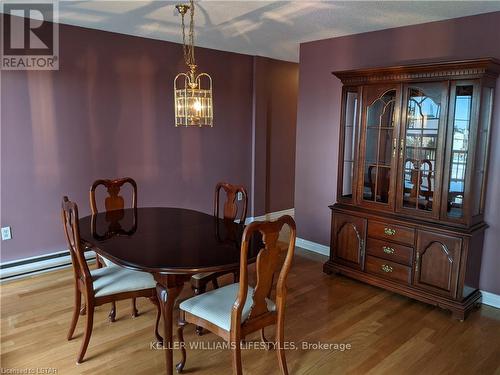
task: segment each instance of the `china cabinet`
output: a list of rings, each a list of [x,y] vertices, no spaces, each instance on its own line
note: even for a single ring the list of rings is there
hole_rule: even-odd
[[[487,174],[488,150],[495,84],[500,70],[500,63],[492,58],[335,72],[343,84],[339,156],[337,202],[332,207],[331,255],[323,267],[326,273],[336,272],[452,311],[455,317],[462,320],[481,298],[478,288],[484,232],[487,226],[483,219]]]

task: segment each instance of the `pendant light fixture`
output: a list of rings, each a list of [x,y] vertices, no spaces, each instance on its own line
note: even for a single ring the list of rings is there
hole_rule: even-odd
[[[206,73],[201,73],[197,74],[194,49],[194,18],[195,8],[194,1],[190,0],[189,4],[180,4],[175,6],[181,16],[184,61],[188,69],[186,73],[179,73],[174,80],[175,116],[175,127],[183,126],[188,127],[195,126],[199,127],[206,126],[213,127],[213,121],[212,78]],[[186,42],[185,21],[185,17],[188,12],[190,13],[190,22],[188,35],[188,39]]]

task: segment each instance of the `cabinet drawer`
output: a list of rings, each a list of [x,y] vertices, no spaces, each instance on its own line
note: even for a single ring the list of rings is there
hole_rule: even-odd
[[[411,266],[413,258],[413,248],[382,240],[378,240],[370,238],[367,242],[366,253],[377,257],[389,260],[406,265]]]
[[[368,255],[366,258],[365,267],[365,272],[388,278],[394,281],[403,283],[407,284],[411,284],[411,268],[394,262],[379,258]]]
[[[370,220],[368,224],[368,236],[371,237],[386,239],[406,244],[413,245],[414,243],[415,231],[413,228],[397,225],[391,224],[375,221]]]

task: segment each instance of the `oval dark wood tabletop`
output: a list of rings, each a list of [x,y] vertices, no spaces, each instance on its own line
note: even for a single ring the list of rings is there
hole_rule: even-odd
[[[193,210],[177,208],[133,208],[100,213],[82,218],[79,223],[81,240],[91,247],[99,254],[124,267],[143,271],[179,274],[232,270],[240,264],[240,246],[244,225],[222,219],[218,219],[211,215]],[[255,259],[261,244],[261,237],[256,237],[251,242],[248,258],[250,262]]]

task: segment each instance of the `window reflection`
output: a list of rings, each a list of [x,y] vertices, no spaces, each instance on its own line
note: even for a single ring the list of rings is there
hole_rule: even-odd
[[[409,88],[408,95],[404,163],[403,207],[427,211],[432,211],[435,182],[436,159],[441,111],[441,86],[429,84],[419,88]]]
[[[451,156],[450,175],[450,180],[448,190],[448,207],[447,205],[448,216],[458,218],[463,216],[463,207],[466,172],[466,168],[469,146],[469,130],[470,126],[473,86],[457,86],[456,90],[455,105],[455,109],[453,123],[452,150]]]

